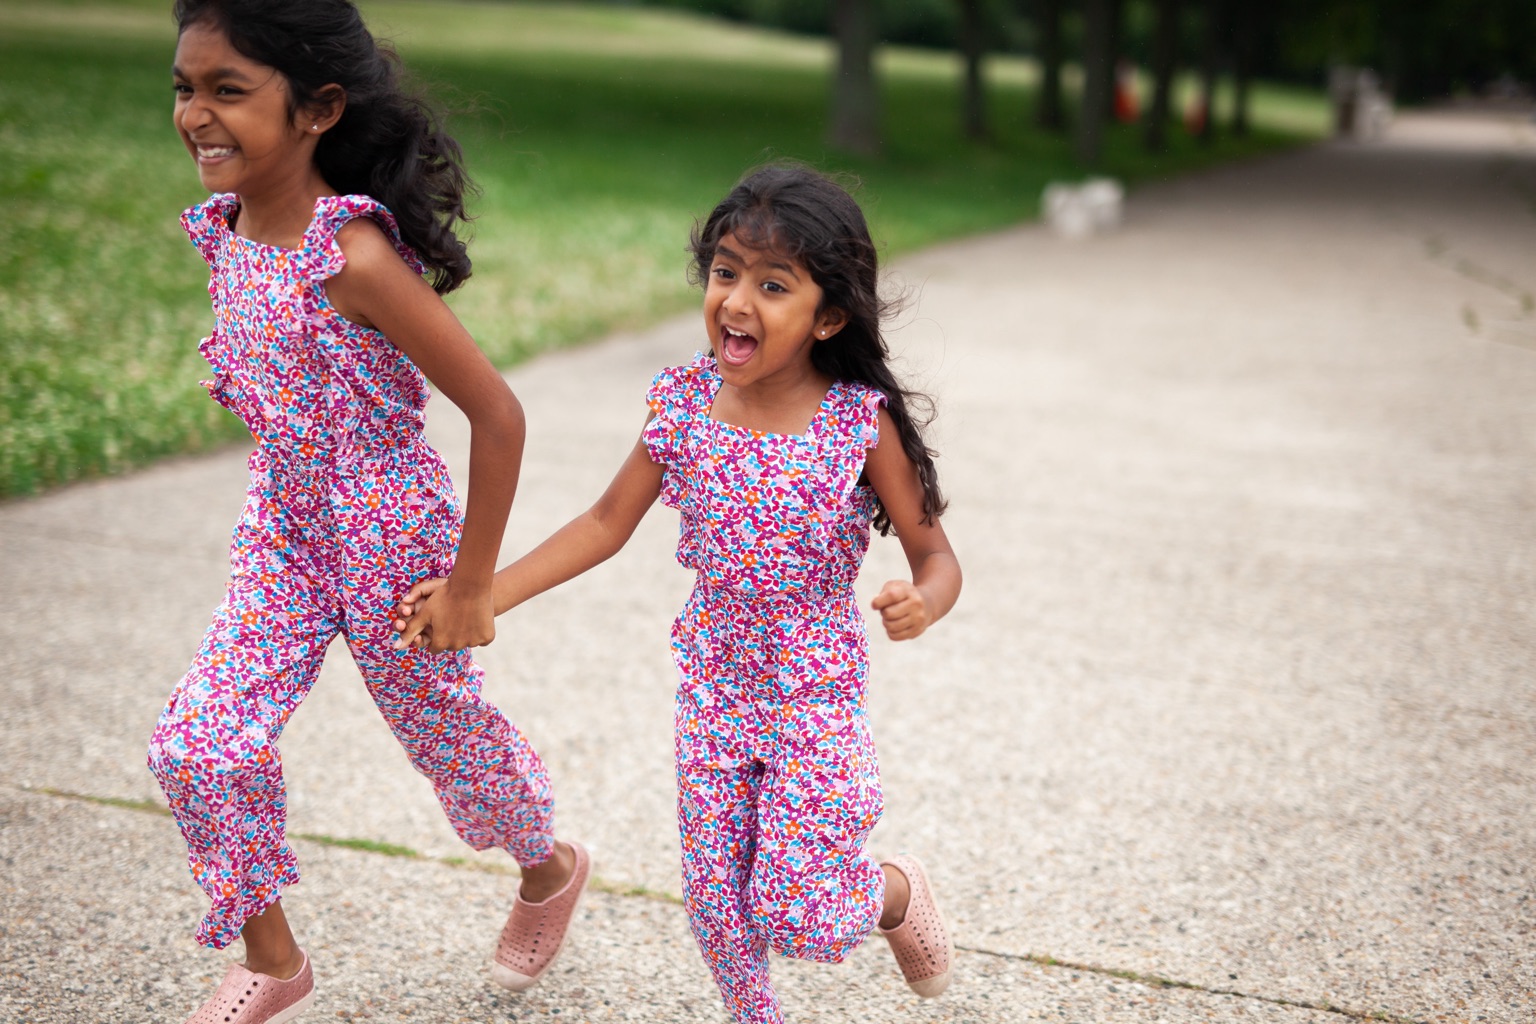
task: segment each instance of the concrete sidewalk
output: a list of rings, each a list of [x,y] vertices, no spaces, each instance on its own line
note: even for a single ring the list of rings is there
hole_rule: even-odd
[[[1404,116],[1382,145],[1336,144],[1136,191],[1119,234],[1072,244],[1033,225],[928,251],[896,264],[914,304],[893,342],[941,406],[936,435],[967,587],[955,614],[914,645],[874,640],[873,714],[889,805],[874,851],[912,850],[928,863],[962,950],[950,994],[929,1003],[911,998],[878,940],[838,967],[775,963],[792,1021],[1438,1021],[1526,1022],[1536,1017],[1536,694],[1530,638],[1536,591],[1536,133],[1528,119]],[[491,696],[530,734],[554,774],[561,834],[589,842],[601,881],[552,977],[520,998],[492,988],[484,965],[515,883],[499,858],[462,849],[372,707],[341,648],[283,739],[293,834],[306,878],[285,903],[316,963],[321,996],[306,1020],[723,1022],[724,1013],[677,904],[667,629],[691,581],[672,561],[676,516],[657,509],[616,560],[506,618],[486,661]],[[220,595],[244,479],[243,453],[232,451],[0,507],[0,561],[19,611],[0,620],[0,972],[0,1021],[179,1021],[213,986],[225,960],[189,939],[203,905],[143,757],[147,734]],[[530,443],[504,554],[518,553],[593,500],[636,437],[649,375],[701,344],[695,315],[523,366],[509,378],[529,411]],[[459,470],[468,454],[463,422],[439,399],[431,433]],[[904,570],[898,544],[875,541],[860,593]]]

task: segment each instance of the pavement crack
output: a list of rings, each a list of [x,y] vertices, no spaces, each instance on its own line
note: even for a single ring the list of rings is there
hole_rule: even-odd
[[[1284,1007],[1330,1013],[1343,1018],[1392,1024],[1427,1024],[1421,1021],[1384,1012],[1354,1009],[1325,1002],[1298,1000],[1212,986],[1129,970],[1066,960],[1046,954],[1015,953],[956,943],[954,948],[972,954],[1021,963],[1031,963],[1046,969],[1063,969],[1123,980],[1161,989],[1175,989],[1246,1000]],[[314,833],[292,833],[291,839],[368,854],[429,863],[453,869],[517,877],[516,867],[470,860],[464,857],[430,856],[403,845],[368,839],[340,837]],[[52,788],[10,785],[15,791],[171,818],[170,809],[153,800],[107,797]],[[642,899],[682,906],[682,897],[643,886],[617,883],[593,875],[588,887],[613,896]]]
[[[1427,1024],[1427,1022],[1380,1011],[1370,1011],[1338,1006],[1331,1003],[1292,999],[1212,986],[1129,970],[1065,960],[1047,954],[1027,953],[1012,953],[956,943],[955,949],[997,959],[1032,963],[1045,968],[1078,971],[1133,982],[1154,988],[1183,990],[1246,1000],[1290,1008],[1324,1012],[1356,1020],[1384,1022],[1388,1024]]]
[[[516,866],[479,861],[464,857],[429,855],[404,845],[366,838],[332,836],[326,833],[289,833],[289,839],[380,856],[430,863],[449,868],[517,878],[521,874]],[[46,787],[32,787],[11,785],[12,789],[32,794],[126,810],[168,818],[172,816],[169,808],[153,800],[108,797]],[[595,874],[589,879],[588,888],[611,895],[645,899],[681,906],[681,896],[643,886],[610,881]]]
[[[1536,296],[1512,279],[1484,265],[1456,252],[1440,237],[1433,235],[1422,240],[1424,254],[1431,262],[1445,267],[1466,280],[1498,293],[1518,307],[1518,318],[1523,319],[1531,316],[1536,310]]]

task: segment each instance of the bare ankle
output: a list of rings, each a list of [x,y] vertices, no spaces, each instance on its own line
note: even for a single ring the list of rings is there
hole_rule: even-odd
[[[522,869],[522,879],[519,889],[520,898],[529,903],[540,903],[559,892],[571,878],[575,870],[576,860],[574,850],[566,843],[557,841],[551,855],[539,865]]]
[[[879,924],[882,929],[889,930],[897,927],[904,921],[911,895],[910,884],[907,878],[900,870],[889,864],[882,864],[881,868],[885,878],[885,890],[883,906]]]
[[[246,955],[243,965],[247,970],[281,980],[292,978],[302,969],[304,957],[286,921],[281,903],[273,903],[259,915],[248,919],[242,929]]]
[[[297,945],[293,945],[287,954],[274,954],[269,952],[264,955],[255,954],[248,948],[243,966],[252,973],[269,976],[278,980],[287,980],[297,975],[304,965],[304,955]]]

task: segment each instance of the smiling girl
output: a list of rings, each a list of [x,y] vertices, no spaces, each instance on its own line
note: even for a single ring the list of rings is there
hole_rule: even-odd
[[[457,146],[420,102],[400,89],[398,59],[375,42],[347,0],[180,0],[173,74],[175,126],[212,198],[184,213],[183,225],[210,266],[215,332],[199,346],[212,367],[211,395],[248,425],[255,441],[246,504],[234,531],[226,596],[154,729],[148,759],[186,840],[192,874],[213,902],[196,937],[217,949],[243,937],[246,952],[191,1023],[281,1024],[298,1016],[314,999],[313,971],[283,915],[281,896],[300,876],[285,834],[286,798],[277,739],[313,683],[331,638],[343,634],[372,697],[417,770],[427,776],[458,835],[477,849],[504,848],[523,866],[523,879],[495,956],[493,978],[511,988],[527,987],[547,967],[589,874],[586,852],[553,837],[550,787],[543,763],[516,728],[481,695],[482,671],[464,650],[493,639],[492,570],[518,477],[525,428],[519,403],[441,298],[470,276],[470,260],[455,233],[468,183]],[[422,437],[429,382],[465,412],[472,431],[467,513],[462,515],[445,465]],[[436,598],[433,647],[397,650],[387,606],[416,580],[447,575]]]

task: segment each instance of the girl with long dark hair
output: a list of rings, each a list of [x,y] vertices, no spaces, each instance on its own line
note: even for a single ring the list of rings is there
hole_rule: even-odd
[[[961,569],[939,522],[945,504],[914,407],[925,403],[892,375],[880,323],[889,311],[879,295],[876,252],[859,206],[837,183],[805,167],[777,165],[751,172],[714,210],[693,235],[694,277],[703,285],[708,352],[657,375],[647,396],[651,414],[633,450],[598,503],[495,577],[494,604],[498,614],[593,567],[621,549],[656,498],[682,513],[678,560],[697,573],[695,588],[671,631],[679,679],[674,732],[685,902],[695,936],[735,1021],[774,1024],[783,1020],[768,974],[768,949],[799,959],[839,962],[877,927],[887,937],[910,988],[924,996],[938,995],[948,983],[953,949],[920,862],[905,855],[877,864],[863,847],[883,808],[878,769],[866,714],[867,640],[853,586],[874,527],[898,535],[912,576],[885,583],[872,602],[892,640],[914,639],[951,609],[961,588]],[[434,579],[411,588],[400,606],[401,643],[438,645],[437,601],[449,583]]]
[[[148,759],[188,844],[191,872],[212,901],[196,938],[219,949],[242,937],[246,956],[190,1021],[277,1024],[295,1019],[314,999],[313,969],[287,924],[280,898],[300,876],[285,834],[286,800],[277,739],[315,680],[330,639],[343,634],[371,695],[417,770],[427,776],[456,832],[475,849],[504,848],[523,866],[522,882],[493,959],[492,978],[511,988],[527,987],[549,964],[589,874],[586,852],[554,838],[549,780],[541,760],[514,725],[481,695],[482,671],[465,650],[493,639],[492,572],[520,467],[525,425],[517,399],[440,297],[470,276],[470,261],[456,231],[470,186],[456,145],[424,102],[402,89],[397,57],[375,42],[348,0],[179,0],[173,122],[212,197],[183,214],[183,225],[210,266],[215,332],[199,346],[214,370],[209,392],[248,426],[254,438],[247,502],[234,532],[227,594],[153,732]],[[462,513],[443,461],[422,436],[429,382],[465,412],[473,430],[466,512]],[[442,576],[432,646],[399,650],[388,608],[413,581]]]

